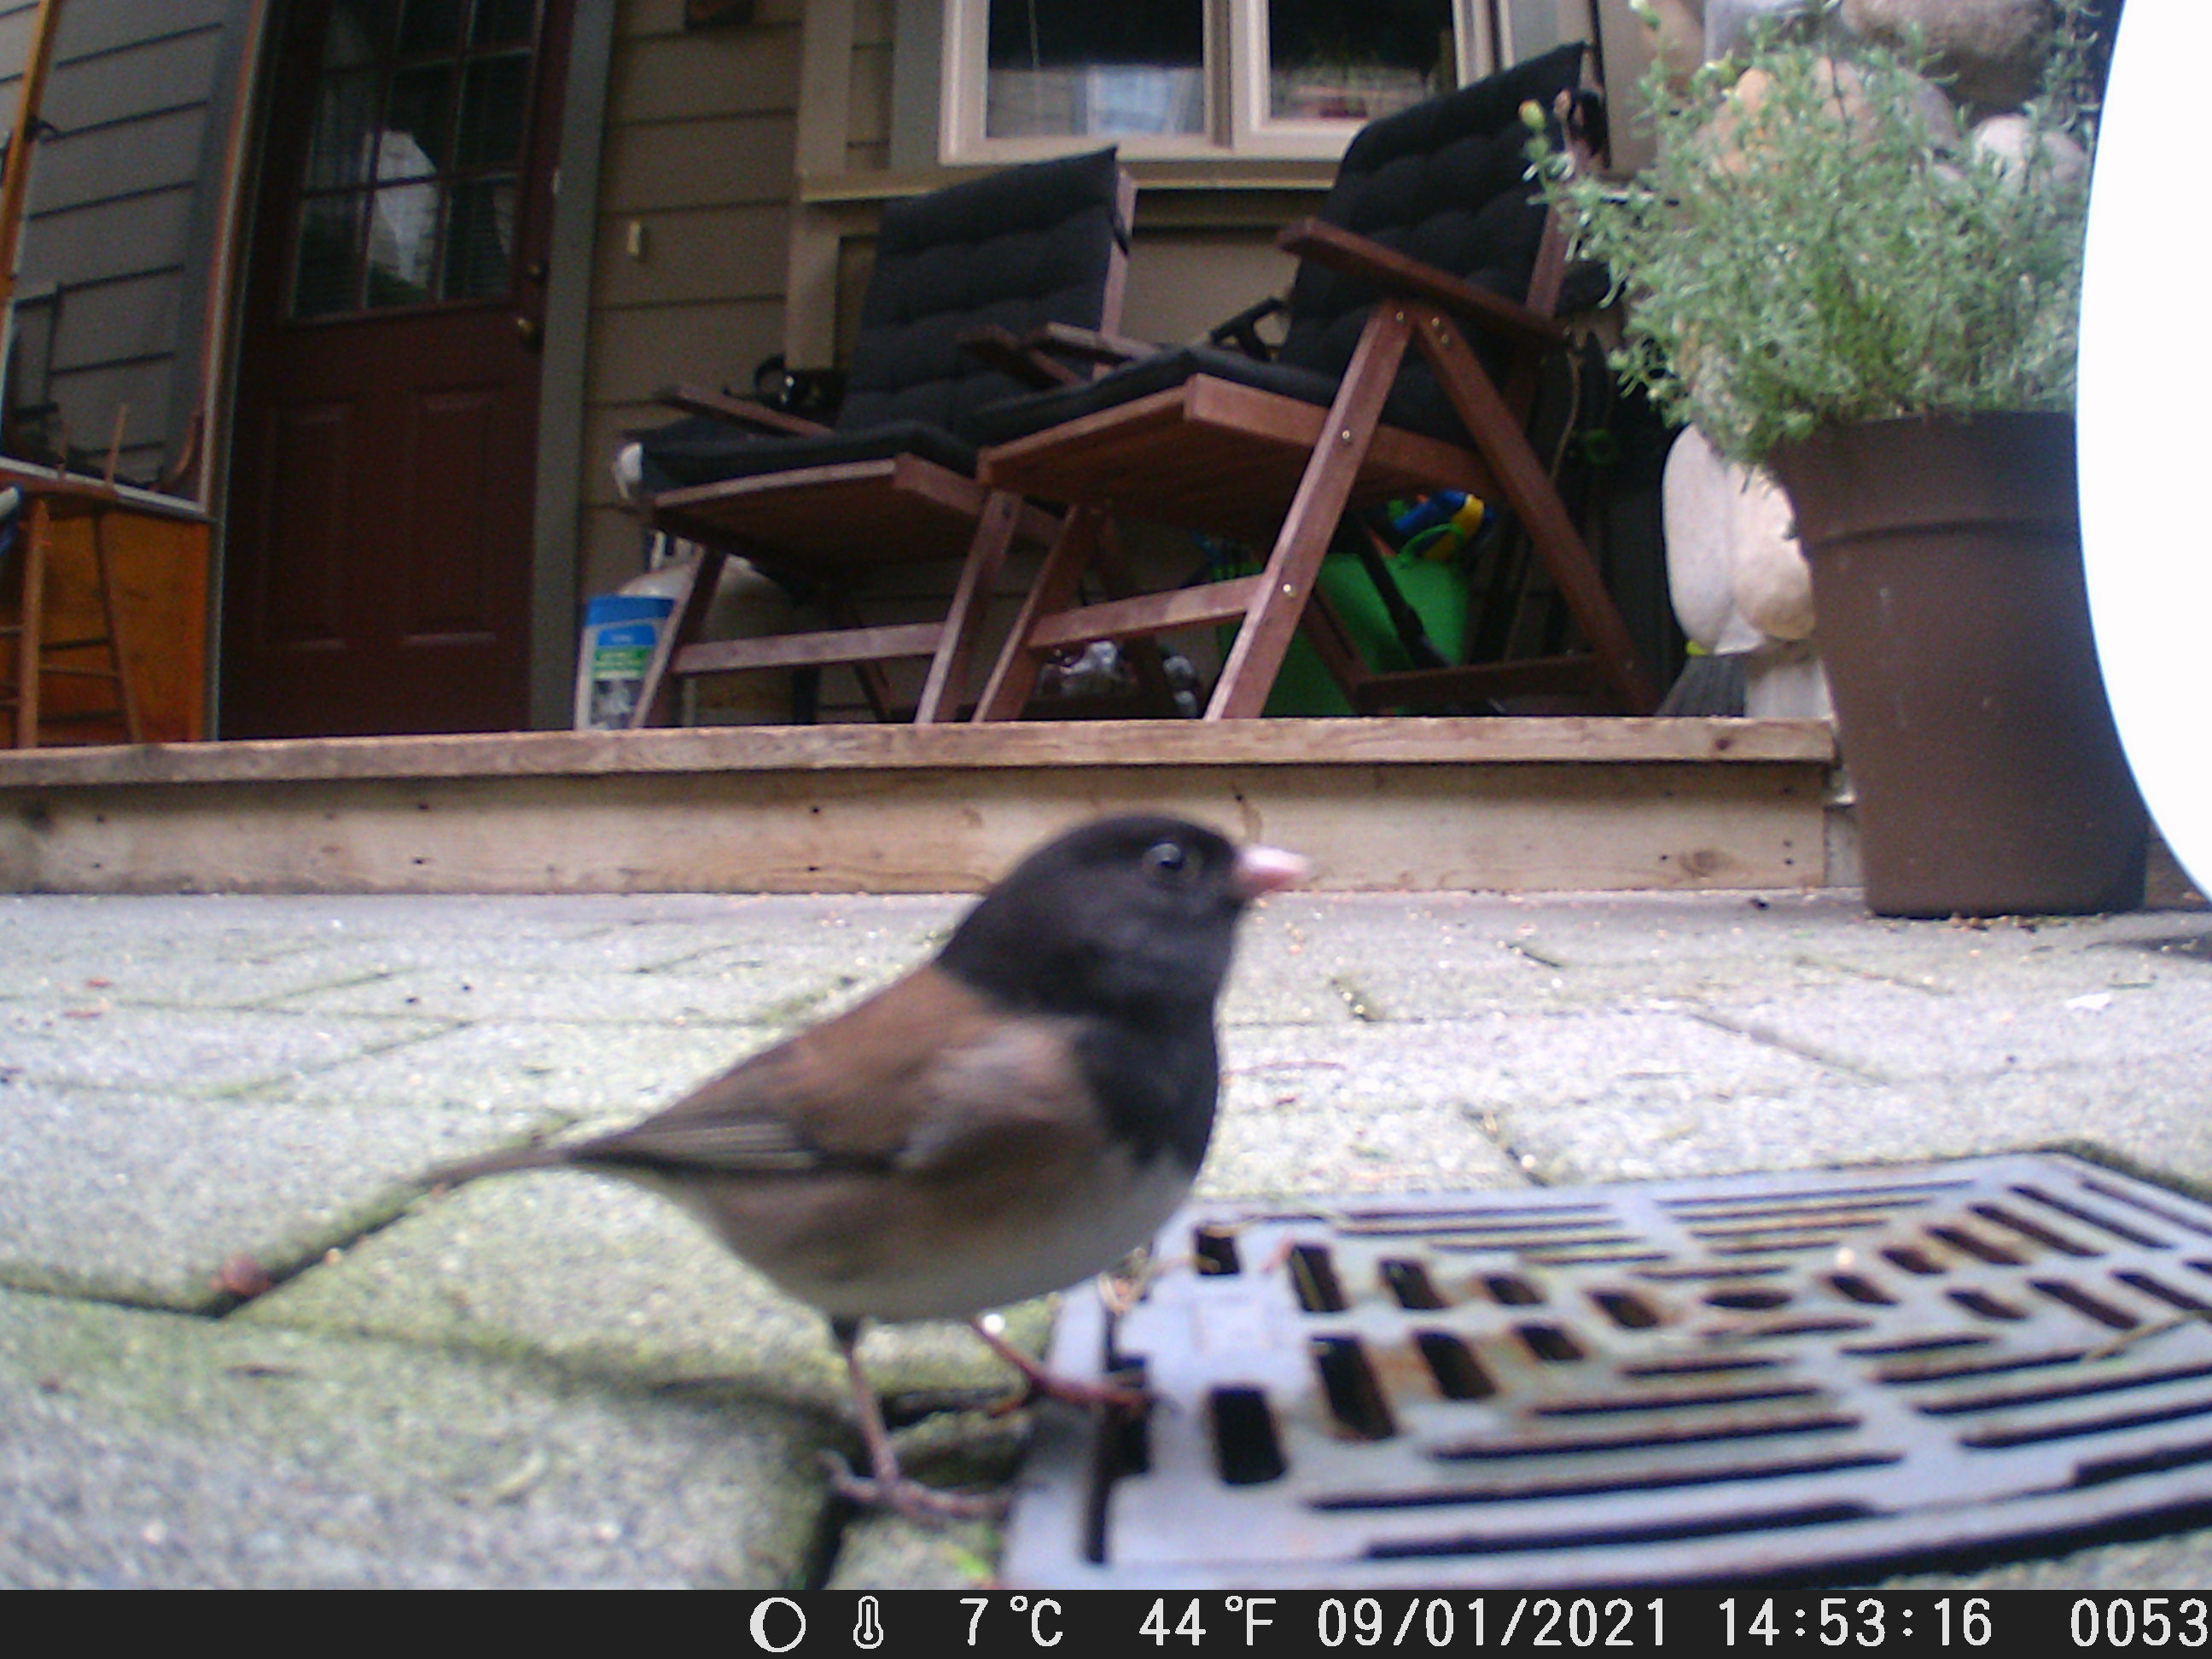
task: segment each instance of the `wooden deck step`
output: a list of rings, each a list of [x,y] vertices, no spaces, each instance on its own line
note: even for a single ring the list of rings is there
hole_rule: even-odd
[[[915,728],[856,725],[240,742],[0,753],[0,890],[96,892],[941,891],[980,888],[1037,840],[1093,813],[1139,809],[1177,811],[1313,856],[1321,890],[1667,890],[1812,887],[1853,878],[1830,866],[1824,805],[1836,751],[1820,721],[1559,718],[1085,722]]]

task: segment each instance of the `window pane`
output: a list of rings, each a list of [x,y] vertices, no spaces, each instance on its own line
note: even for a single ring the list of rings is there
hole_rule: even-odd
[[[323,82],[319,96],[306,182],[310,191],[364,183],[374,145],[377,82],[373,70],[331,76]]]
[[[375,64],[389,47],[397,0],[336,0],[325,35],[324,68],[332,70],[364,67]]]
[[[435,183],[422,182],[380,190],[374,195],[369,216],[367,304],[372,307],[422,303],[434,297],[431,287],[441,191]]]
[[[1455,78],[1450,0],[1267,0],[1271,114],[1277,118],[1368,121],[1450,88]]]
[[[536,21],[537,0],[477,0],[471,34],[472,45],[480,46],[528,41]]]
[[[302,204],[299,246],[296,252],[292,315],[301,319],[352,310],[357,306],[361,222],[365,196],[349,194],[308,198]]]
[[[402,56],[453,51],[459,44],[461,19],[466,8],[466,0],[407,0],[400,27],[398,50]]]
[[[448,163],[453,69],[447,64],[401,70],[393,76],[387,105],[387,117],[379,155],[378,174],[383,179],[418,176],[433,172]]]
[[[1206,125],[1203,0],[990,0],[985,132],[991,137],[1202,133]]]
[[[464,167],[512,164],[518,157],[525,129],[531,59],[526,54],[510,54],[474,60],[468,65],[462,105],[458,165]]]
[[[453,192],[447,234],[443,297],[451,300],[495,297],[509,289],[517,191],[513,179],[471,182],[458,186]]]

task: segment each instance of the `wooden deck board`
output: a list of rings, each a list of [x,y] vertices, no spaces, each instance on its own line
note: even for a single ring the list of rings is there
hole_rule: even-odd
[[[1170,810],[1308,853],[1321,889],[1613,890],[1810,887],[1828,882],[1823,793],[1835,751],[1825,725],[1796,721],[1397,719],[1224,723],[1133,721],[921,728],[856,726],[249,742],[0,754],[0,890],[23,891],[315,891],[958,890],[983,885],[1036,842],[1090,814],[1121,810]]]

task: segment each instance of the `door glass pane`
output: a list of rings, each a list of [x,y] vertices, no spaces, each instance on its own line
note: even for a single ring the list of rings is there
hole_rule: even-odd
[[[397,51],[404,57],[451,51],[459,45],[461,22],[467,0],[405,0]]]
[[[325,72],[351,68],[374,67],[384,53],[391,37],[398,0],[335,0],[325,37],[323,62]]]
[[[378,191],[373,198],[368,223],[367,304],[373,307],[422,303],[436,297],[432,283],[442,190],[436,183],[425,181]]]
[[[1203,0],[990,0],[985,129],[990,137],[1200,134],[1206,128]]]
[[[316,190],[362,184],[367,178],[376,134],[375,114],[378,84],[374,70],[338,74],[325,80],[319,91],[306,180],[307,189]]]
[[[1395,0],[1382,6],[1368,0],[1267,0],[1271,116],[1282,119],[1335,119],[1365,122],[1450,88],[1455,77],[1450,0]]]
[[[519,159],[527,113],[530,58],[526,54],[513,53],[472,61],[467,68],[461,112],[458,165],[463,167],[512,165]]]
[[[537,0],[477,0],[471,39],[473,45],[480,46],[529,41],[536,22]]]
[[[489,297],[506,293],[510,286],[517,190],[514,179],[481,179],[457,186],[452,198],[444,271],[444,296],[449,299]]]
[[[447,64],[399,70],[392,78],[385,131],[380,149],[378,173],[384,179],[432,173],[449,163],[453,70]]]
[[[349,193],[337,196],[310,198],[303,204],[291,315],[305,319],[354,310],[359,304],[357,288],[363,196]]]

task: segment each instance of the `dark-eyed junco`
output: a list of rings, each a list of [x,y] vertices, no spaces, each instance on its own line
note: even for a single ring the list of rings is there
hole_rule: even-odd
[[[1034,851],[969,912],[937,957],[852,1009],[744,1060],[638,1126],[587,1141],[511,1151],[454,1167],[434,1178],[445,1186],[503,1171],[569,1166],[623,1176],[665,1194],[703,1219],[736,1254],[829,1316],[851,1378],[873,1479],[840,1480],[848,1493],[915,1514],[977,1514],[986,1504],[922,1486],[902,1475],[854,1350],[861,1320],[958,1318],[1066,1287],[1106,1268],[1151,1237],[1188,1194],[1208,1144],[1219,1080],[1213,1015],[1245,903],[1301,878],[1305,860],[1268,848],[1237,848],[1212,830],[1170,817],[1126,816],[1091,822]]]

